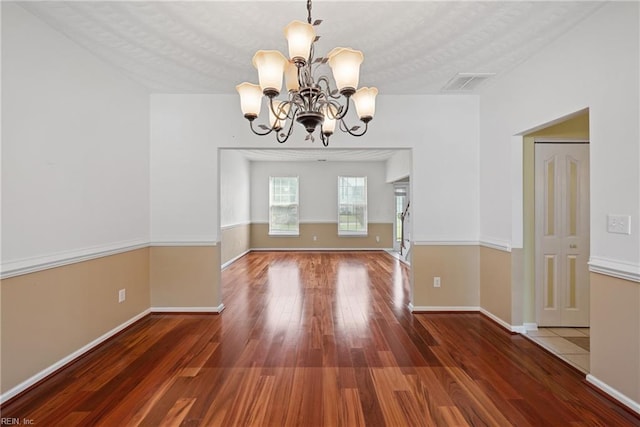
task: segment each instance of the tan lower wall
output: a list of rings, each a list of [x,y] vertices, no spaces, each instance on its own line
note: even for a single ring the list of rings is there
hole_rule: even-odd
[[[508,324],[512,324],[512,291],[511,256],[509,252],[483,246],[479,248],[480,256],[480,307],[501,319]]]
[[[480,303],[479,282],[479,246],[459,246],[413,245],[411,264],[413,271],[413,299],[412,303],[416,308],[425,307],[478,307]],[[441,288],[433,288],[433,278],[436,276],[441,278]]]
[[[640,283],[629,281],[595,273],[590,273],[590,285],[591,289],[590,298],[590,338],[590,371],[591,375],[638,403],[640,403]]]
[[[221,304],[220,295],[220,246],[163,246],[150,248],[150,268],[151,308],[192,308],[196,307],[205,308],[212,308],[217,307]]]
[[[221,230],[221,261],[222,265],[247,252],[250,248],[250,224],[242,224],[230,227],[226,227]]]
[[[4,393],[46,369],[149,308],[149,247],[5,279],[0,282],[2,298],[1,303],[1,374],[1,389]],[[118,304],[118,293],[119,289],[126,289],[126,301]]]
[[[321,248],[328,249],[344,249],[375,248],[384,249],[393,247],[393,223],[368,223],[368,235],[363,237],[357,236],[338,236],[337,223],[300,223],[299,236],[268,236],[269,225],[264,223],[252,223],[250,240],[252,249],[284,249],[288,248],[295,249]],[[375,238],[380,237],[378,242]],[[312,239],[316,235],[316,240]]]

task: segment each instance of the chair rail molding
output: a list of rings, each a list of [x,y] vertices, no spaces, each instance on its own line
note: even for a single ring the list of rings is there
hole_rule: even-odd
[[[589,271],[622,279],[636,282],[640,282],[640,264],[636,263],[632,263],[610,259],[595,256],[591,256],[589,262]]]
[[[98,246],[83,248],[71,251],[60,252],[48,255],[27,258],[10,261],[2,263],[1,268],[0,278],[4,279],[35,272],[81,262],[126,252],[147,247],[150,245],[148,239],[137,239],[129,241],[111,243]]]

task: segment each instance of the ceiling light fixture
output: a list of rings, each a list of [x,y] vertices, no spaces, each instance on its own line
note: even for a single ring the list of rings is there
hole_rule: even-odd
[[[365,134],[375,112],[375,100],[378,90],[373,87],[364,87],[357,89],[359,78],[359,69],[364,57],[362,52],[348,48],[336,47],[325,57],[314,58],[314,44],[319,38],[315,33],[314,27],[323,22],[319,19],[312,23],[311,12],[311,0],[307,0],[308,22],[293,21],[286,26],[284,31],[289,47],[289,60],[277,50],[260,50],[253,56],[253,65],[258,69],[259,85],[243,82],[236,87],[241,99],[241,108],[245,118],[249,121],[251,130],[256,134],[262,136],[275,132],[277,141],[283,143],[288,139],[292,132],[293,121],[301,123],[308,133],[305,139],[314,141],[313,133],[320,124],[320,137],[324,146],[328,146],[329,138],[334,132],[337,124],[340,130],[354,136],[361,136]],[[255,130],[254,123],[260,112],[263,94],[268,98],[269,112],[269,126],[262,124],[257,126],[261,131]],[[350,128],[344,121],[352,98],[358,117],[364,124],[364,129],[357,125]],[[327,62],[331,68],[336,87],[332,89],[328,76],[313,77],[319,67]],[[285,79],[288,97],[285,101],[276,99],[282,88],[283,74]]]

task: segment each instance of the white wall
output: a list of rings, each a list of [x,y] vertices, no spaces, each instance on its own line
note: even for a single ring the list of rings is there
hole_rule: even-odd
[[[640,269],[640,187],[639,79],[638,4],[634,2],[614,2],[604,6],[565,36],[485,90],[481,95],[480,210],[480,231],[483,239],[499,239],[521,243],[522,223],[521,212],[515,212],[512,219],[512,202],[522,201],[522,186],[511,186],[512,177],[522,175],[520,150],[523,139],[514,135],[588,107],[590,117],[591,207],[591,255],[594,260],[613,260],[620,268]],[[606,217],[608,213],[632,215],[631,235],[608,234],[606,230]]]
[[[5,272],[72,256],[149,241],[149,100],[147,92],[45,24],[15,3],[2,2],[2,267]]]
[[[409,177],[411,173],[412,157],[410,150],[398,150],[386,161],[386,181],[390,183]]]
[[[478,241],[478,117],[479,105],[477,96],[382,96],[378,98],[376,118],[370,123],[369,133],[359,139],[338,133],[333,136],[329,148],[412,148],[413,191],[412,196],[414,236],[419,241]],[[217,148],[319,148],[319,142],[304,141],[304,130],[297,124],[290,141],[280,146],[272,137],[259,137],[252,134],[240,111],[238,97],[234,95],[176,95],[164,94],[151,96],[151,232],[153,241],[177,240],[184,241],[197,239],[218,240]]]
[[[588,107],[590,122],[590,208],[591,270],[606,274],[591,274],[590,322],[591,326],[590,371],[587,379],[637,411],[640,406],[640,363],[637,344],[639,329],[637,318],[639,303],[637,287],[640,276],[640,139],[639,35],[640,10],[638,2],[607,2],[592,15],[543,51],[491,85],[481,95],[480,130],[480,230],[482,240],[498,239],[512,242],[514,247],[522,247],[522,137],[514,136]],[[607,213],[631,215],[631,235],[609,234],[606,228]],[[631,282],[619,281],[609,276],[631,278]]]
[[[216,125],[234,125],[223,117],[217,116],[219,110],[224,113],[224,109],[219,109],[216,97],[204,95],[151,95],[151,151],[150,155],[151,169],[150,177],[151,191],[151,242],[182,243],[186,242],[201,243],[214,242],[218,240],[218,148],[221,144],[220,137],[227,134],[217,130]]]
[[[250,163],[243,155],[234,150],[221,150],[219,154],[220,158],[220,226],[224,227],[244,224],[248,224],[251,220],[250,205],[251,207]]]
[[[394,208],[393,185],[385,183],[385,162],[251,162],[251,222],[268,222],[269,190],[269,176],[299,176],[299,219],[301,223],[310,222],[337,222],[337,186],[338,176],[367,176],[368,221],[374,223],[392,223],[394,219]]]

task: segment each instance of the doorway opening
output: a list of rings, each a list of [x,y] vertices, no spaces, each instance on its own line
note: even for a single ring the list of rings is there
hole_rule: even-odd
[[[551,125],[543,127],[524,135],[523,158],[524,263],[525,295],[525,308],[528,307],[528,317],[538,329],[527,331],[527,335],[537,343],[583,372],[589,372],[589,329],[590,323],[589,306],[590,293],[588,263],[590,250],[589,193],[589,110],[583,110]]]
[[[411,247],[410,232],[410,206],[409,177],[402,180],[394,182],[394,209],[395,213],[394,217],[393,246],[394,253],[403,261],[409,264]]]

